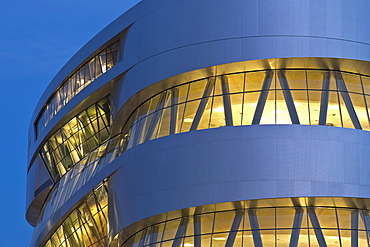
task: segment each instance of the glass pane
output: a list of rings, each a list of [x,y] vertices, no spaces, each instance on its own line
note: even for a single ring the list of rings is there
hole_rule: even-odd
[[[170,126],[171,108],[167,108],[163,110],[162,116],[160,122],[160,127],[158,133],[158,138],[161,137],[169,135]]]
[[[304,70],[285,70],[284,73],[289,85],[289,88],[292,89],[305,89],[307,88],[306,83],[306,74]]]
[[[173,241],[174,240],[169,240],[171,241],[166,241],[161,243],[161,247],[172,247]]]
[[[258,220],[259,228],[262,229],[274,229],[275,227],[275,208],[266,208],[264,209],[259,209],[255,210]]]
[[[202,79],[204,80],[197,81],[190,84],[190,87],[188,97],[188,101],[201,98],[201,96],[202,98],[208,81],[208,79]]]
[[[291,231],[292,230],[280,230],[276,231],[276,241],[277,247],[288,247],[290,243]],[[297,245],[300,246],[302,245]],[[272,246],[274,246],[273,244]]]
[[[263,83],[265,79],[266,72],[264,71],[260,71],[256,72],[250,72],[246,73],[246,76],[245,81],[246,79],[245,87],[245,91],[258,91],[262,90]]]
[[[244,99],[242,117],[242,125],[251,125],[252,123],[255,112],[257,105],[258,100],[260,96],[260,92],[255,92],[257,93],[245,93],[244,95]]]
[[[159,108],[157,109],[157,107],[159,103],[159,99],[161,98],[161,94],[159,94],[150,99],[150,103],[149,103],[147,115],[148,115],[154,112],[154,111],[159,110]]]
[[[189,216],[187,226],[186,232],[185,236],[190,236],[194,235],[194,218]]]
[[[243,232],[241,231],[239,231],[236,236],[236,237],[234,241],[233,247],[242,247],[243,245]]]
[[[361,80],[363,85],[364,91],[364,93],[370,95],[370,77],[365,76],[361,76]]]
[[[253,235],[252,236],[252,231],[247,231],[243,232],[243,246],[245,247],[254,246]]]
[[[308,92],[305,90],[292,90],[291,92],[293,100],[294,100],[294,105],[296,109],[301,126],[302,125],[310,125],[309,108],[308,102],[307,95]]]
[[[277,208],[276,211],[276,227],[279,228],[292,228],[293,226],[294,218],[296,210],[293,208]]]
[[[356,214],[357,212],[357,210],[345,209],[337,208],[338,221],[339,223],[339,228],[344,229],[351,229],[351,217],[352,213]]]
[[[220,232],[227,232],[231,230],[231,226],[236,214],[236,212],[234,211],[227,211],[225,212],[220,212],[216,213],[215,220],[214,231],[215,233]]]
[[[202,234],[211,233],[213,229],[214,215],[213,213],[208,213],[210,214],[203,214],[199,216],[201,220],[201,232]]]
[[[172,94],[172,98],[173,96],[174,98],[177,93],[177,97],[172,101],[178,102],[176,103],[181,103],[186,101],[188,93],[189,85],[189,83],[187,83],[187,84],[179,86],[173,89],[177,91],[176,93]]]
[[[233,125],[236,126],[243,124],[241,122],[243,112],[242,109],[243,98],[243,94],[242,93],[240,94],[234,94],[229,96],[230,98],[231,105],[232,109]]]
[[[342,76],[347,88],[348,92],[353,92],[362,94],[363,92],[361,83],[359,75],[352,74],[341,72]]]
[[[268,92],[268,95],[265,106],[263,110],[262,117],[260,123],[261,124],[275,124],[275,120],[276,118],[275,114],[276,110],[275,101],[275,90],[273,90]]]
[[[223,103],[223,98],[222,96],[218,96],[213,98],[213,106],[211,119],[210,126],[211,128],[215,128],[219,127],[226,126],[225,117],[224,107]]]
[[[271,231],[264,230],[260,231],[261,237],[261,238],[263,246],[275,246],[276,241],[275,236],[275,231]]]
[[[308,89],[312,89],[321,90],[323,89],[323,81],[327,72],[328,71],[312,70],[307,70],[307,77]]]
[[[228,233],[224,233],[220,234],[213,234],[212,239],[212,247],[215,246],[219,247],[223,247],[225,246],[228,235]]]
[[[350,98],[351,100],[357,116],[363,130],[364,129],[369,130],[370,128],[369,124],[369,120],[366,107],[364,100],[364,96],[359,94],[357,94],[349,93]]]
[[[368,242],[367,235],[366,231],[359,231],[358,234],[358,246],[368,246]],[[344,244],[343,246],[345,246]]]
[[[336,213],[335,209],[333,208],[326,208],[316,207],[315,210],[317,216],[320,224],[321,229],[322,228],[338,228],[337,224]]]
[[[354,125],[352,121],[347,108],[344,102],[343,97],[340,97],[339,102],[340,100],[340,107],[342,119],[343,127],[348,128],[354,128]],[[342,96],[340,92],[339,94],[341,96]]]
[[[223,94],[222,83],[222,77],[224,76],[217,76],[215,81],[214,96],[218,96]]]
[[[340,241],[338,230],[328,230],[322,229],[322,231],[324,235],[327,246],[337,247],[341,246]]]
[[[175,220],[167,221],[165,227],[165,229],[164,233],[163,240],[167,240],[175,238],[176,234],[177,231],[179,226],[180,220],[181,219],[177,219]]]
[[[201,129],[207,129],[209,128],[210,118],[212,106],[212,97],[207,97],[209,98],[203,98],[202,101],[207,103],[206,104],[206,105],[200,120],[199,124],[197,128],[198,130]],[[214,113],[215,112],[212,112],[212,116]],[[219,107],[218,109],[220,109]],[[214,108],[213,110],[215,110]]]
[[[200,102],[200,100],[195,100],[197,101],[187,102],[186,104],[185,111],[183,119],[182,127],[181,132],[184,132],[189,131],[192,124],[197,110]]]
[[[318,125],[319,123],[320,109],[322,92],[320,91],[308,91],[309,95],[309,107],[310,119],[311,125]]]
[[[184,239],[182,247],[190,247],[194,246],[194,239],[193,237],[189,237]]]
[[[276,117],[276,124],[292,124],[292,120],[291,119],[290,114],[287,107],[287,103],[283,94],[284,93],[282,92],[286,90],[278,90],[276,92],[276,109],[274,113],[275,113]]]
[[[211,242],[213,247],[214,241],[212,243],[212,237],[211,239],[212,235],[210,234],[206,235],[202,235],[201,238],[201,246],[203,247],[207,247],[211,246]]]
[[[227,79],[228,83],[229,93],[238,93],[243,92],[244,86],[244,73],[240,73],[238,74],[226,75]]]
[[[184,102],[183,104],[182,104],[175,106],[172,107],[176,113],[177,116],[176,127],[175,133],[180,133],[181,131],[181,127],[183,123],[184,114],[185,104]]]
[[[329,100],[327,114],[327,119],[326,124],[327,126],[331,126],[342,127],[342,123],[341,122],[339,105],[338,100],[338,96],[337,92],[329,92]]]

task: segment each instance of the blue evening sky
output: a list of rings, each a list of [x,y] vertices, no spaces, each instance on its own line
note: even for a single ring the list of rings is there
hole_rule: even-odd
[[[0,88],[2,106],[0,108],[0,119],[2,134],[0,153],[0,163],[2,170],[0,174],[1,197],[0,212],[0,247],[18,247],[29,246],[33,228],[25,221],[25,199],[27,152],[27,135],[31,116],[38,100],[51,80],[67,61],[88,41],[103,28],[140,0],[113,0],[107,1],[93,0],[2,0],[0,7]]]

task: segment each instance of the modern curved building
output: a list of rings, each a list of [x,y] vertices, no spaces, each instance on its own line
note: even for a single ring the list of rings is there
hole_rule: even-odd
[[[369,0],[144,0],[121,16],[90,40],[57,74],[42,96],[34,112],[29,130],[27,204],[26,219],[35,227],[31,246],[37,246],[184,247],[300,246],[341,247],[369,246],[370,234],[370,27]]]

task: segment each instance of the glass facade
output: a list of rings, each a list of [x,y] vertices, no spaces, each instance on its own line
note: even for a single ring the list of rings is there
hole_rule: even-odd
[[[146,141],[177,133],[226,126],[272,124],[287,124],[322,125],[370,130],[369,120],[370,94],[370,77],[338,71],[320,70],[297,69],[293,70],[271,70],[246,72],[222,75],[189,82],[166,90],[154,96],[140,105],[132,114],[123,128],[121,144],[123,151]]]
[[[38,135],[47,125],[54,116],[59,112],[61,108],[65,105],[77,94],[84,88],[101,75],[103,74],[115,65],[118,51],[118,43],[116,42],[95,56],[80,68],[65,81],[61,86],[55,93],[52,98],[48,101],[42,111],[35,124],[36,128],[36,134]]]
[[[106,141],[107,141],[110,135],[111,113],[109,99],[105,98],[91,106],[73,118],[46,141],[41,150],[40,153],[50,173],[55,181],[59,180],[69,169],[83,159],[87,155]]]
[[[196,247],[251,246],[260,247],[264,246],[287,247],[307,247],[326,246],[330,247],[351,246],[369,246],[370,228],[369,211],[350,207],[320,206],[288,206],[274,207],[270,206],[262,207],[253,207],[253,203],[245,207],[241,206],[244,202],[235,202],[240,204],[237,209],[200,213],[196,211],[202,211],[202,207],[195,209],[195,213],[149,225],[142,229],[134,229],[135,234],[122,242],[119,246],[130,247],[156,246],[167,247]],[[143,221],[149,222],[154,219],[147,219]]]
[[[49,247],[100,247],[107,246],[108,238],[107,240],[108,230],[108,197],[106,185],[102,183],[81,202],[76,209],[75,208],[57,229],[46,243],[44,246]]]

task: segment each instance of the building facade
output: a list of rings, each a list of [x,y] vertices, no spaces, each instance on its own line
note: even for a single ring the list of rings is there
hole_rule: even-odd
[[[58,247],[63,246],[186,247],[237,246],[321,246],[369,246],[370,234],[370,36],[370,2],[366,0],[232,0],[143,0],[104,29],[85,45],[58,73],[47,88],[36,107],[29,129],[27,199],[26,219],[35,228],[30,246]]]

